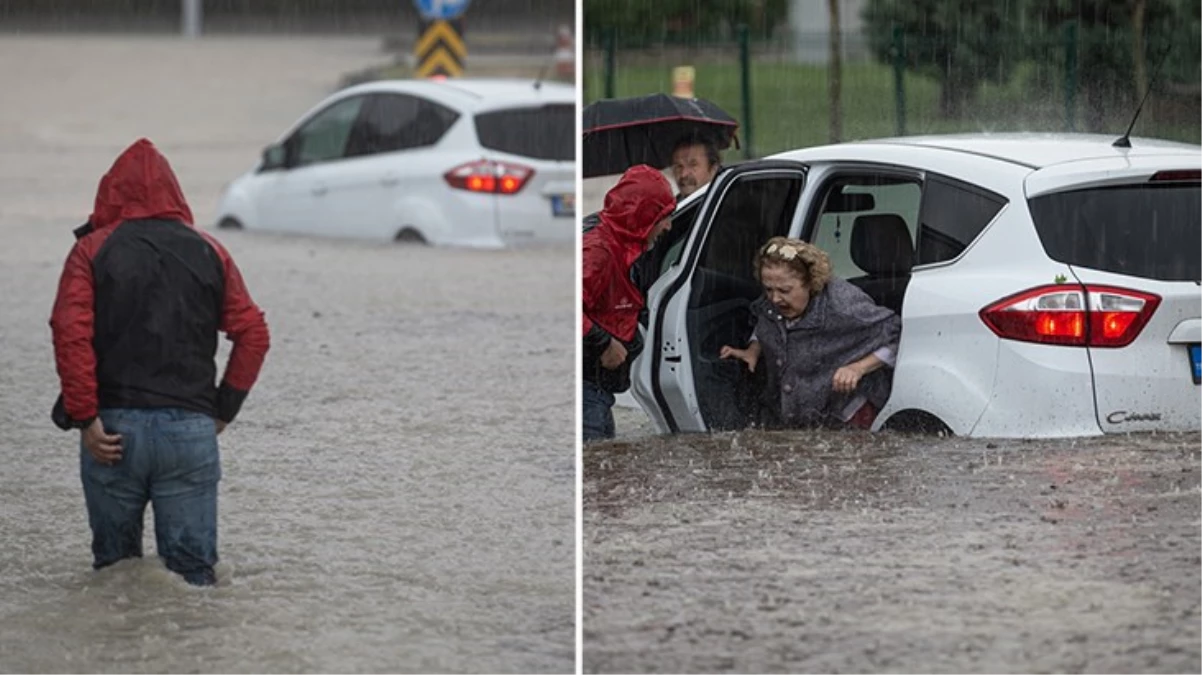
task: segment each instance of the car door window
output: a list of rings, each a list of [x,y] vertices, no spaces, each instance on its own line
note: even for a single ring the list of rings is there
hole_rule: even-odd
[[[725,193],[710,227],[698,264],[701,269],[754,282],[753,261],[757,249],[771,237],[787,234],[798,202],[803,181],[801,176],[750,176],[736,180]]]
[[[754,323],[749,305],[764,293],[753,272],[755,252],[770,238],[788,233],[793,222],[804,181],[802,171],[750,173],[735,177],[720,194],[714,217],[708,223],[705,239],[690,278],[691,286],[685,318],[693,387],[701,417],[707,427],[713,430],[743,428],[753,417],[755,396],[751,395],[746,371],[730,360],[719,358],[722,345],[746,345]],[[706,226],[706,220],[701,218],[696,226]]]
[[[684,248],[700,207],[700,201],[693,203],[686,209],[675,212],[672,216],[672,225],[651,248],[646,251],[636,260],[631,269],[631,277],[637,287],[645,296],[652,285],[674,265],[678,262],[683,254]]]
[[[817,217],[811,230],[810,241],[829,255],[834,275],[847,279],[854,279],[870,273],[864,266],[873,267],[862,257],[870,247],[863,246],[864,240],[880,234],[881,227],[897,227],[896,222],[904,223],[911,246],[915,240],[922,190],[918,178],[868,173],[837,175],[824,186]],[[853,248],[853,241],[856,229],[864,229],[858,234],[861,246]]]
[[[347,142],[363,107],[365,96],[357,96],[340,100],[317,114],[300,128],[289,142],[294,166],[303,166],[315,163],[337,160],[343,158],[347,146]]]
[[[446,107],[423,98],[400,94],[379,94],[371,97],[365,107],[364,114],[351,137],[346,156],[361,156],[426,147],[437,143],[459,116],[456,112]]]
[[[699,212],[702,201],[698,200],[688,208],[673,215],[671,230],[664,236],[662,257],[659,262],[659,273],[660,277],[680,261],[684,251],[684,247]]]
[[[928,176],[924,190],[916,242],[916,265],[942,262],[956,258],[978,237],[1006,203],[1005,198],[972,185],[941,176]]]

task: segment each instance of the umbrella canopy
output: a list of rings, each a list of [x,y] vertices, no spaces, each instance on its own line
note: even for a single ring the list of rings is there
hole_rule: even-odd
[[[718,106],[704,99],[674,97],[666,93],[632,98],[599,100],[583,109],[583,176],[588,177],[618,174],[637,164],[648,164],[661,170],[671,165],[671,151],[680,140],[687,138],[711,141],[720,151],[729,148],[733,141],[737,145],[736,133],[739,123]]]

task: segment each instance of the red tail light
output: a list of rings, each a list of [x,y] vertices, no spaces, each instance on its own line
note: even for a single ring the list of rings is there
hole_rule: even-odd
[[[1039,287],[1005,298],[982,309],[980,315],[983,322],[1000,338],[1037,343],[1097,347],[1123,347],[1134,341],[1162,301],[1157,295],[1115,287],[1094,285],[1056,285]]]
[[[480,160],[458,166],[444,174],[444,178],[450,186],[473,192],[512,195],[519,192],[527,183],[534,174],[533,169],[517,164],[487,160]]]
[[[1172,182],[1179,181],[1197,181],[1202,180],[1202,170],[1164,170],[1158,172],[1151,176],[1150,181],[1168,181]]]

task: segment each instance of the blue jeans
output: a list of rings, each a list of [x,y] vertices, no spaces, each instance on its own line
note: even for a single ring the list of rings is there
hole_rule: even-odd
[[[125,558],[142,557],[143,516],[148,501],[154,505],[156,548],[166,567],[194,585],[213,585],[216,580],[214,569],[217,559],[217,493],[221,472],[215,423],[209,416],[183,409],[104,409],[99,412],[106,431],[121,435],[122,458],[113,465],[99,464],[81,444],[81,476],[93,540],[94,569],[100,569]]]
[[[582,402],[583,441],[587,442],[613,438],[615,434],[615,426],[612,411],[615,399],[613,394],[600,388],[592,382],[583,381]]]

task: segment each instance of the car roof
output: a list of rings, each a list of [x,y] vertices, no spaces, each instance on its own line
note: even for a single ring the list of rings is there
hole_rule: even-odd
[[[1085,160],[1174,155],[1198,158],[1202,146],[1150,138],[1134,137],[1130,139],[1131,148],[1119,148],[1112,146],[1119,134],[1039,133],[974,133],[959,134],[895,137],[852,142],[784,153],[777,156],[800,160],[799,155],[832,155],[828,151],[838,148],[859,147],[878,145],[894,148],[904,146],[960,153],[1012,163],[1036,170],[1062,163]]]
[[[1045,191],[1074,181],[1061,175],[1084,170],[1084,165],[1112,171],[1115,162],[1151,166],[1162,163],[1166,166],[1195,166],[1202,157],[1202,146],[1145,137],[1130,137],[1131,148],[1117,148],[1112,145],[1119,135],[1072,133],[1032,133],[973,133],[895,137],[856,141],[790,150],[749,162],[780,159],[809,163],[844,160],[861,161],[906,162],[904,158],[915,159],[905,151],[910,147],[924,153],[945,153],[982,168],[992,162],[1000,162],[1029,176],[1048,175],[1050,183],[1038,186],[1036,191]],[[678,210],[702,199],[710,186],[706,184],[688,197],[678,201]],[[1052,171],[1041,171],[1049,167],[1059,167]],[[1079,162],[1077,169],[1069,166]],[[1183,159],[1191,162],[1182,165]]]
[[[419,95],[443,102],[452,103],[464,110],[470,111],[494,107],[499,100],[508,103],[575,102],[574,88],[559,82],[517,78],[455,78],[446,80],[412,79],[377,80],[352,87],[339,94],[392,92]]]

